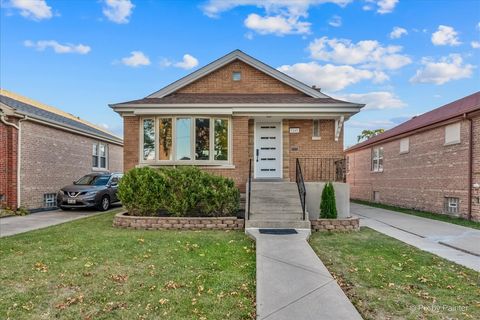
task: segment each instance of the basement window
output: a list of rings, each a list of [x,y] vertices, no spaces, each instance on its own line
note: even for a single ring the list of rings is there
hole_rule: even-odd
[[[44,195],[44,208],[51,208],[56,207],[56,194],[54,193],[47,193],[45,194]]]
[[[237,71],[234,71],[232,74],[232,80],[235,81],[240,81],[241,79],[241,72]]]
[[[445,197],[445,212],[449,214],[458,214],[459,212],[459,198],[453,197]]]

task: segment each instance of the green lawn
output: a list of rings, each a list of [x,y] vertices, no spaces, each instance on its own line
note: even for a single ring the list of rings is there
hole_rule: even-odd
[[[361,200],[356,200],[352,199],[351,202],[370,206],[399,212],[413,215],[426,218],[437,220],[459,225],[477,229],[480,229],[480,222],[472,221],[457,217],[448,216],[448,215],[416,210],[387,205],[379,203],[372,202]]]
[[[362,228],[360,232],[350,233],[314,233],[310,239],[310,243],[321,259],[340,284],[347,295],[365,319],[480,319],[480,296],[479,273],[460,266],[429,253],[422,251],[368,228]]]
[[[0,239],[0,313],[2,319],[219,319],[253,319],[255,314],[255,244],[240,231],[141,231],[112,228],[112,219],[115,212],[109,213],[11,237]]]

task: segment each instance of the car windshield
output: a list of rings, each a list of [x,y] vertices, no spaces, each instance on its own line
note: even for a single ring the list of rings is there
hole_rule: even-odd
[[[99,176],[90,175],[86,175],[74,183],[77,185],[85,185],[100,186],[105,185],[109,182],[110,176],[105,175]]]

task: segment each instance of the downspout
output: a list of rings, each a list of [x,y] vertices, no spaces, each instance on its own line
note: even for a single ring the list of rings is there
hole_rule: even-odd
[[[0,121],[5,124],[5,125],[14,127],[18,131],[17,134],[17,182],[17,207],[18,209],[21,205],[20,179],[21,153],[21,122],[27,120],[27,116],[25,115],[24,114],[23,119],[19,119],[18,124],[17,126],[16,124],[6,121],[4,112],[0,109]]]
[[[472,204],[473,198],[472,198],[473,176],[473,123],[472,118],[467,117],[467,114],[464,114],[464,118],[468,120],[469,122],[469,143],[468,170],[468,220],[472,220]]]

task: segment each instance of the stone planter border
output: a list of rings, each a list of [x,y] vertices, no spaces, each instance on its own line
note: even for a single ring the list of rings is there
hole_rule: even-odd
[[[113,226],[115,227],[128,229],[151,230],[238,230],[244,228],[244,219],[240,219],[236,217],[158,217],[136,216],[129,216],[125,214],[128,212],[121,212],[116,214],[113,220]]]
[[[336,219],[319,219],[311,221],[311,225],[312,231],[359,231],[360,229],[359,222],[359,218],[355,217],[350,218]]]

